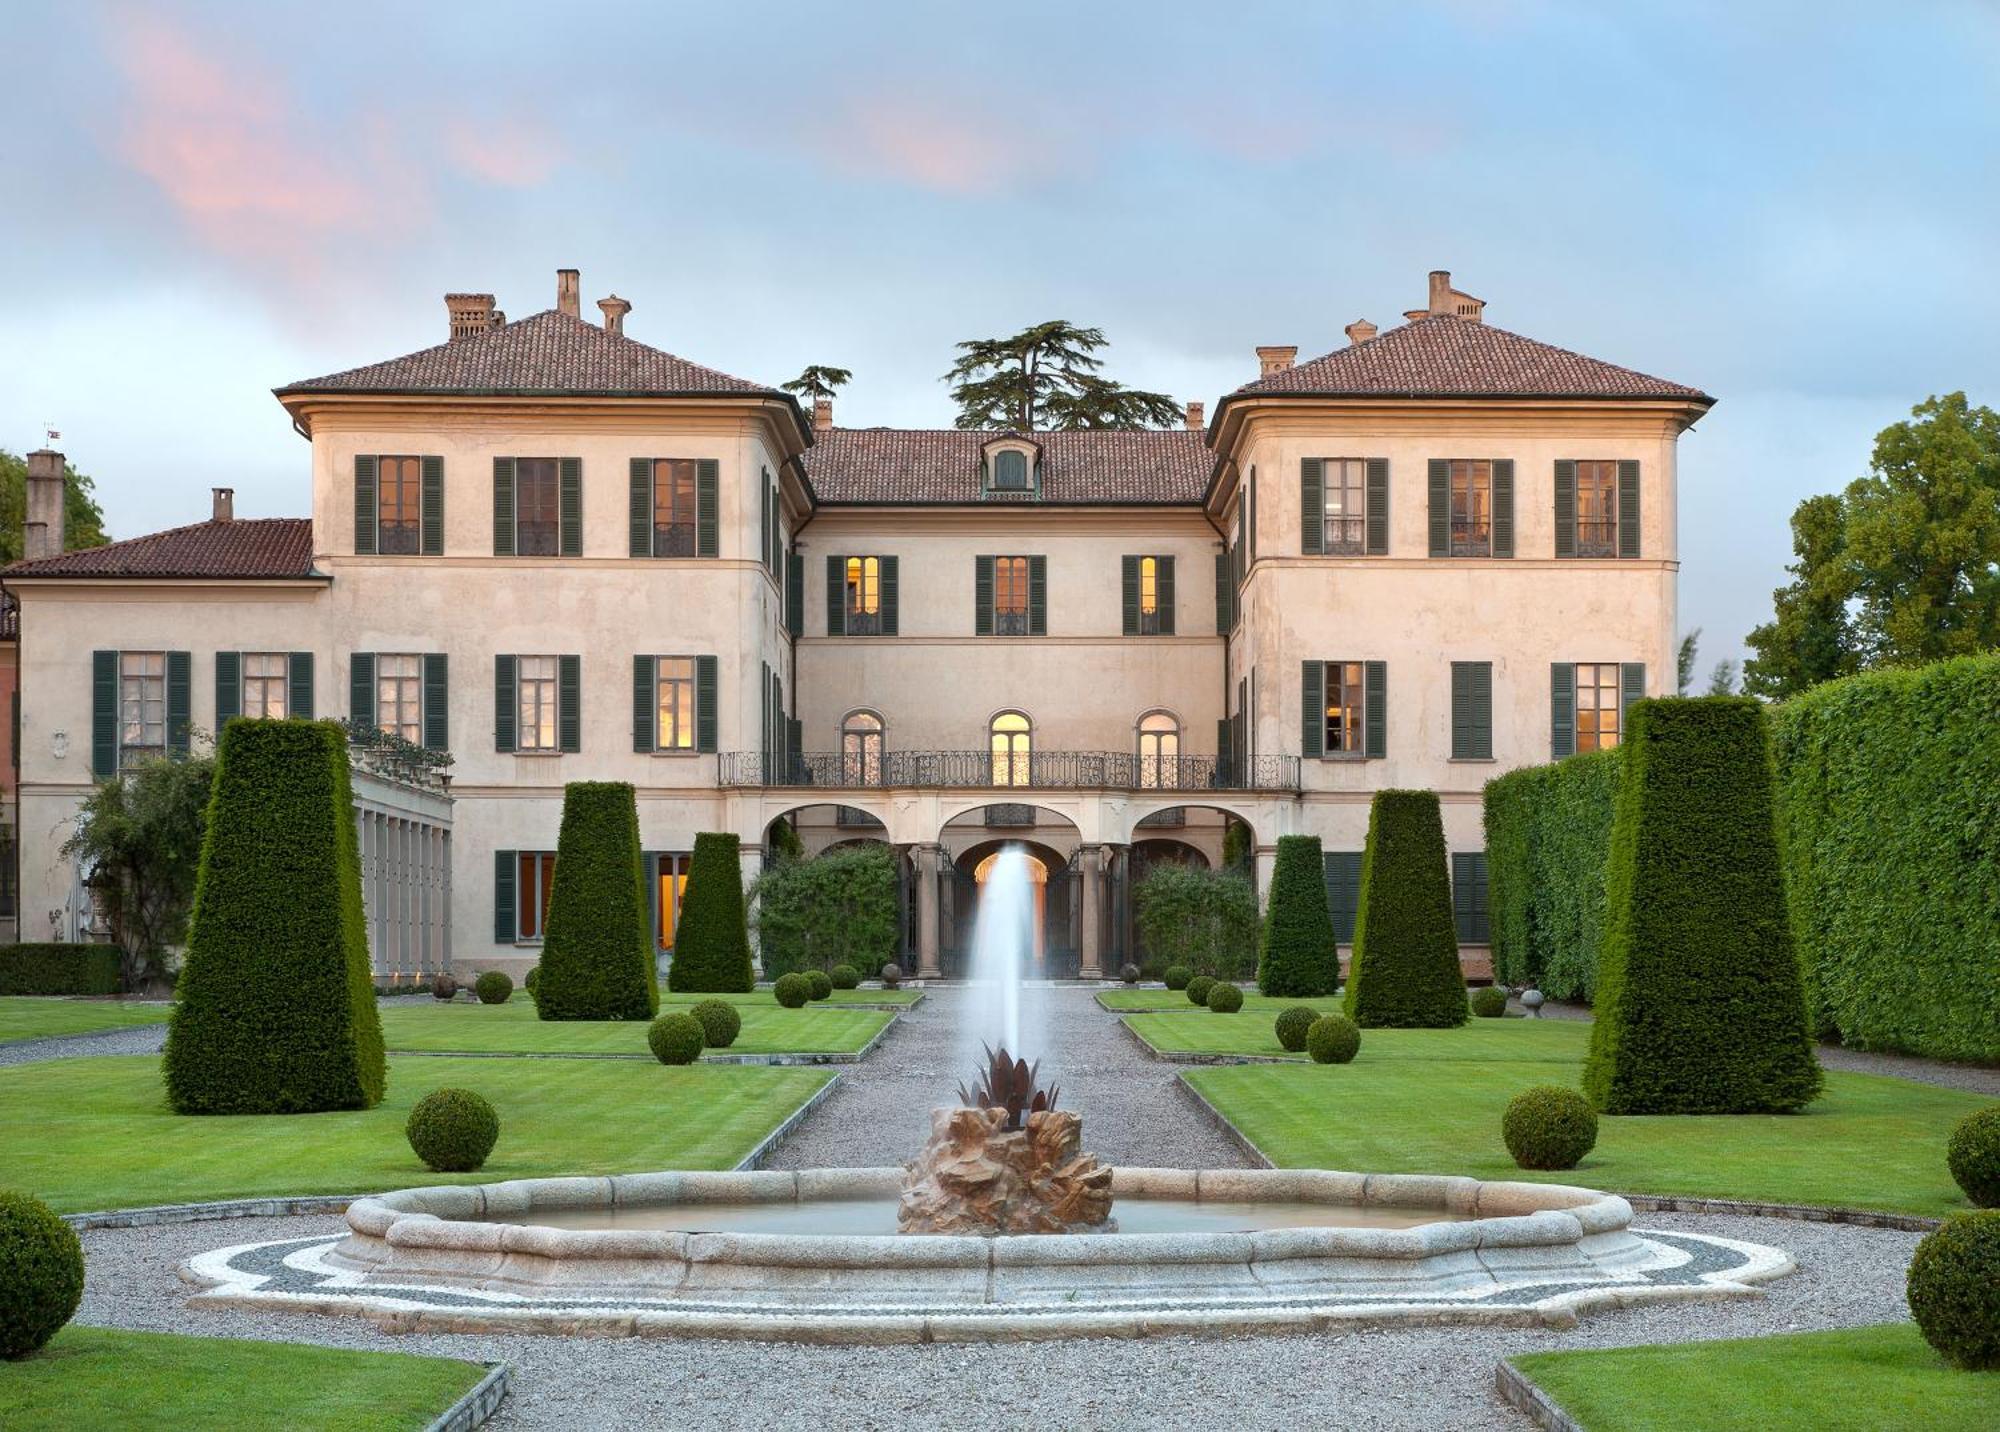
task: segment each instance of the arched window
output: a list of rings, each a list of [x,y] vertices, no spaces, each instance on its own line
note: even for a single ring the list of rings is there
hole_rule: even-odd
[[[992,484],[995,490],[1021,491],[1028,488],[1028,480],[1026,454],[1017,450],[1004,450],[993,455]]]
[[[847,785],[877,785],[881,784],[884,729],[882,719],[872,711],[858,710],[848,715],[843,722],[841,732],[842,784]]]
[[[1022,713],[1010,711],[994,716],[990,726],[990,742],[993,785],[1027,787],[1031,782],[1032,727],[1029,719]]]
[[[1170,713],[1156,710],[1143,716],[1138,724],[1139,784],[1142,788],[1176,788],[1180,783],[1178,765],[1180,750],[1180,732],[1177,719]]]

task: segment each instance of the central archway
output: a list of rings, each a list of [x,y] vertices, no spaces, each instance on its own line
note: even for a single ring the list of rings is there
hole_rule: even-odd
[[[1029,858],[1035,898],[1034,947],[1030,953],[1030,972],[1034,978],[1073,978],[1080,965],[1080,904],[1075,860],[1081,837],[1073,823],[1059,813],[1035,806],[1008,804],[982,807],[954,818],[941,827],[940,838],[947,856],[940,927],[940,969],[948,977],[962,975],[969,967],[974,933],[985,880],[999,852],[1010,845],[1023,849]]]

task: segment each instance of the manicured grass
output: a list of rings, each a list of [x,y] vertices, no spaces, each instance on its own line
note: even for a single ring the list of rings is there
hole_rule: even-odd
[[[487,1369],[466,1361],[392,1353],[351,1351],[297,1344],[136,1332],[71,1325],[37,1354],[17,1362],[0,1362],[0,1426],[21,1428],[136,1429],[315,1429],[319,1432],[399,1432],[431,1422],[482,1379]]]
[[[1867,1208],[1936,1216],[1969,1208],[1944,1166],[1945,1140],[1956,1120],[1990,1102],[1978,1096],[1887,1077],[1828,1072],[1826,1094],[1798,1115],[1603,1117],[1597,1147],[1576,1170],[1541,1174],[1516,1169],[1499,1139],[1500,1115],[1511,1096],[1534,1083],[1577,1086],[1590,1031],[1582,1022],[1478,1020],[1458,1030],[1364,1030],[1359,1057],[1350,1065],[1263,1064],[1191,1069],[1188,1080],[1280,1166],[1464,1174],[1478,1177],[1570,1182],[1616,1191]],[[1234,1023],[1232,1016],[1167,1021],[1194,1029]]]
[[[1193,1004],[1184,992],[1161,989],[1121,990],[1101,992],[1099,998],[1103,1006],[1116,1012],[1207,1013],[1206,1006]],[[1246,987],[1243,1014],[1264,1013],[1273,1018],[1285,1008],[1301,1004],[1332,1012],[1340,1008],[1339,995],[1309,999],[1267,997]]]
[[[1698,1427],[1707,1432],[1875,1432],[1892,1428],[1924,1428],[1928,1432],[1985,1432],[2000,1425],[2000,1376],[1949,1369],[1925,1343],[1913,1324],[1901,1323],[1844,1330],[1619,1349],[1540,1353],[1514,1357],[1511,1361],[1589,1432],[1677,1432]]]
[[[894,990],[860,988],[853,990],[834,990],[828,1000],[814,1002],[810,1007],[824,1008],[828,1005],[911,1005],[922,997],[922,991],[911,989]],[[683,993],[677,994],[661,989],[662,1007],[672,1004],[691,1004],[709,998],[739,1005],[769,1005],[779,1008],[769,985],[750,993],[705,994]]]
[[[165,1002],[150,1002],[12,996],[0,998],[0,1042],[62,1036],[165,1022],[170,1017],[171,1005]]]
[[[539,1019],[533,1002],[518,993],[505,1004],[489,1006],[465,1002],[387,1005],[380,1009],[385,1043],[390,1051],[629,1054],[649,1056],[646,1024],[635,1021],[546,1021]],[[821,1003],[789,1011],[767,997],[762,1003],[739,1004],[743,1027],[734,1043],[717,1054],[860,1051],[894,1016],[890,1011],[828,1008]],[[662,999],[662,1009],[681,1008],[696,1001]]]
[[[166,1104],[157,1056],[115,1056],[32,1063],[0,1069],[0,1139],[7,1185],[41,1197],[60,1212],[271,1195],[378,1191],[420,1184],[652,1170],[730,1168],[833,1075],[824,1069],[712,1066],[671,1067],[626,1061],[424,1057],[390,1058],[388,1096],[376,1109],[299,1115],[176,1116]],[[457,1175],[432,1173],[414,1157],[403,1132],[409,1110],[421,1096],[444,1085],[473,1089],[492,1101],[502,1122],[498,1146],[483,1170]]]
[[[1580,1063],[1587,1038],[1579,1044],[1574,1031],[1589,1026],[1548,1021],[1474,1020],[1459,1029],[1379,1031],[1394,1036],[1380,1043],[1381,1058],[1438,1060],[1509,1061],[1576,1058]],[[1306,1061],[1306,1054],[1288,1054],[1277,1042],[1275,1028],[1277,1013],[1295,1002],[1326,1012],[1340,1012],[1337,1000],[1273,1001],[1253,1014],[1247,999],[1244,1011],[1230,1016],[1196,1009],[1194,1019],[1167,1012],[1125,1015],[1124,1022],[1156,1049],[1166,1052],[1257,1055]],[[1363,1031],[1364,1051],[1376,1052],[1370,1045],[1378,1031]]]

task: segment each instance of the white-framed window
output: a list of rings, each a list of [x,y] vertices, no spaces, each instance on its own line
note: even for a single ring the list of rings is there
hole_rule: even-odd
[[[1025,491],[1029,485],[1026,453],[1009,449],[995,453],[992,460],[992,488],[1001,491]]]
[[[120,738],[118,765],[122,769],[154,757],[163,757],[166,751],[165,652],[120,652],[119,657],[119,696]]]
[[[698,462],[693,459],[654,459],[653,465],[652,508],[654,557],[690,557],[696,554],[697,528],[697,484]]]
[[[684,900],[692,854],[684,852],[664,852],[652,857],[656,910],[656,946],[662,952],[672,951],[679,916]]]
[[[1160,561],[1156,556],[1142,556],[1139,560],[1139,632],[1144,635],[1160,634],[1162,627],[1159,581]]]
[[[848,785],[877,785],[881,783],[884,733],[884,725],[880,716],[872,711],[860,710],[849,714],[843,721],[841,735],[842,783]]]
[[[881,558],[874,556],[850,556],[846,559],[844,576],[845,598],[844,633],[850,635],[879,635],[881,628]]]
[[[998,713],[991,721],[989,731],[993,785],[1027,787],[1031,782],[1032,738],[1032,723],[1026,715],[1016,710]]]
[[[243,653],[241,660],[241,716],[254,719],[284,719],[289,713],[289,656],[284,653]]]
[[[376,724],[380,730],[399,736],[414,744],[423,744],[422,656],[415,654],[380,654],[376,662]]]
[[[663,656],[657,658],[656,679],[657,703],[655,745],[657,751],[694,751],[696,744],[696,659],[690,656]]]
[[[1492,463],[1488,460],[1455,459],[1449,462],[1450,502],[1450,555],[1455,556],[1491,557]]]
[[[1178,719],[1166,711],[1154,711],[1143,716],[1138,724],[1139,783],[1142,788],[1170,788],[1178,785],[1178,760],[1180,752],[1180,733]]]
[[[1621,663],[1579,663],[1575,665],[1575,750],[1581,751],[1616,747],[1621,739]]]
[[[1328,458],[1322,464],[1323,483],[1322,496],[1323,515],[1322,550],[1329,555],[1362,555],[1366,550],[1366,462],[1362,459]]]
[[[555,852],[520,851],[517,856],[517,939],[524,942],[539,942],[544,934],[556,860]]]
[[[1601,460],[1578,460],[1575,465],[1576,530],[1575,553],[1578,557],[1614,558],[1618,551],[1618,515],[1617,462]]]
[[[559,749],[558,727],[559,707],[558,679],[559,659],[555,656],[521,656],[516,659],[517,687],[517,719],[516,750],[522,752],[552,752]]]
[[[994,559],[994,599],[993,630],[995,635],[1028,635],[1030,628],[1030,559],[1025,556],[999,556]]]

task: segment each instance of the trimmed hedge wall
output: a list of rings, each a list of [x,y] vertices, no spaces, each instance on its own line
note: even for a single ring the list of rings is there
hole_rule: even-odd
[[[669,974],[669,988],[674,992],[726,993],[752,991],[756,982],[748,938],[738,839],[735,835],[704,832],[696,835]]]
[[[182,973],[164,1050],[163,1068],[170,1104],[180,1113],[286,1113],[373,1107],[387,1085],[384,1046],[371,978],[345,733],[333,722],[238,719],[228,722],[220,741]]]
[[[1446,851],[1437,795],[1429,791],[1385,790],[1374,794],[1364,854],[1360,898],[1345,999],[1346,1014],[1362,1027],[1456,1027],[1469,1019],[1467,990],[1460,963]]]
[[[120,949],[114,945],[71,943],[31,943],[0,946],[0,995],[107,995],[121,993],[122,983]]]
[[[1628,715],[1624,763],[1606,875],[1608,916],[1584,1090],[1598,1110],[1615,1114],[1795,1112],[1818,1094],[1823,1079],[1808,1032],[1803,983],[1791,933],[1775,827],[1775,782],[1763,705],[1751,698],[1668,698],[1635,702]]]
[[[1266,996],[1301,998],[1323,997],[1332,994],[1339,984],[1338,952],[1326,898],[1321,841],[1317,836],[1283,836],[1278,839],[1273,877],[1260,936],[1257,982],[1259,991]]]
[[[1604,867],[1621,767],[1620,749],[1580,753],[1553,764],[1519,769],[1486,784],[1484,812],[1496,978],[1512,985],[1533,985],[1552,998],[1589,1000],[1594,996],[1605,909]]]
[[[536,991],[537,1014],[543,1020],[652,1020],[658,1008],[650,916],[633,786],[614,782],[567,783]]]

